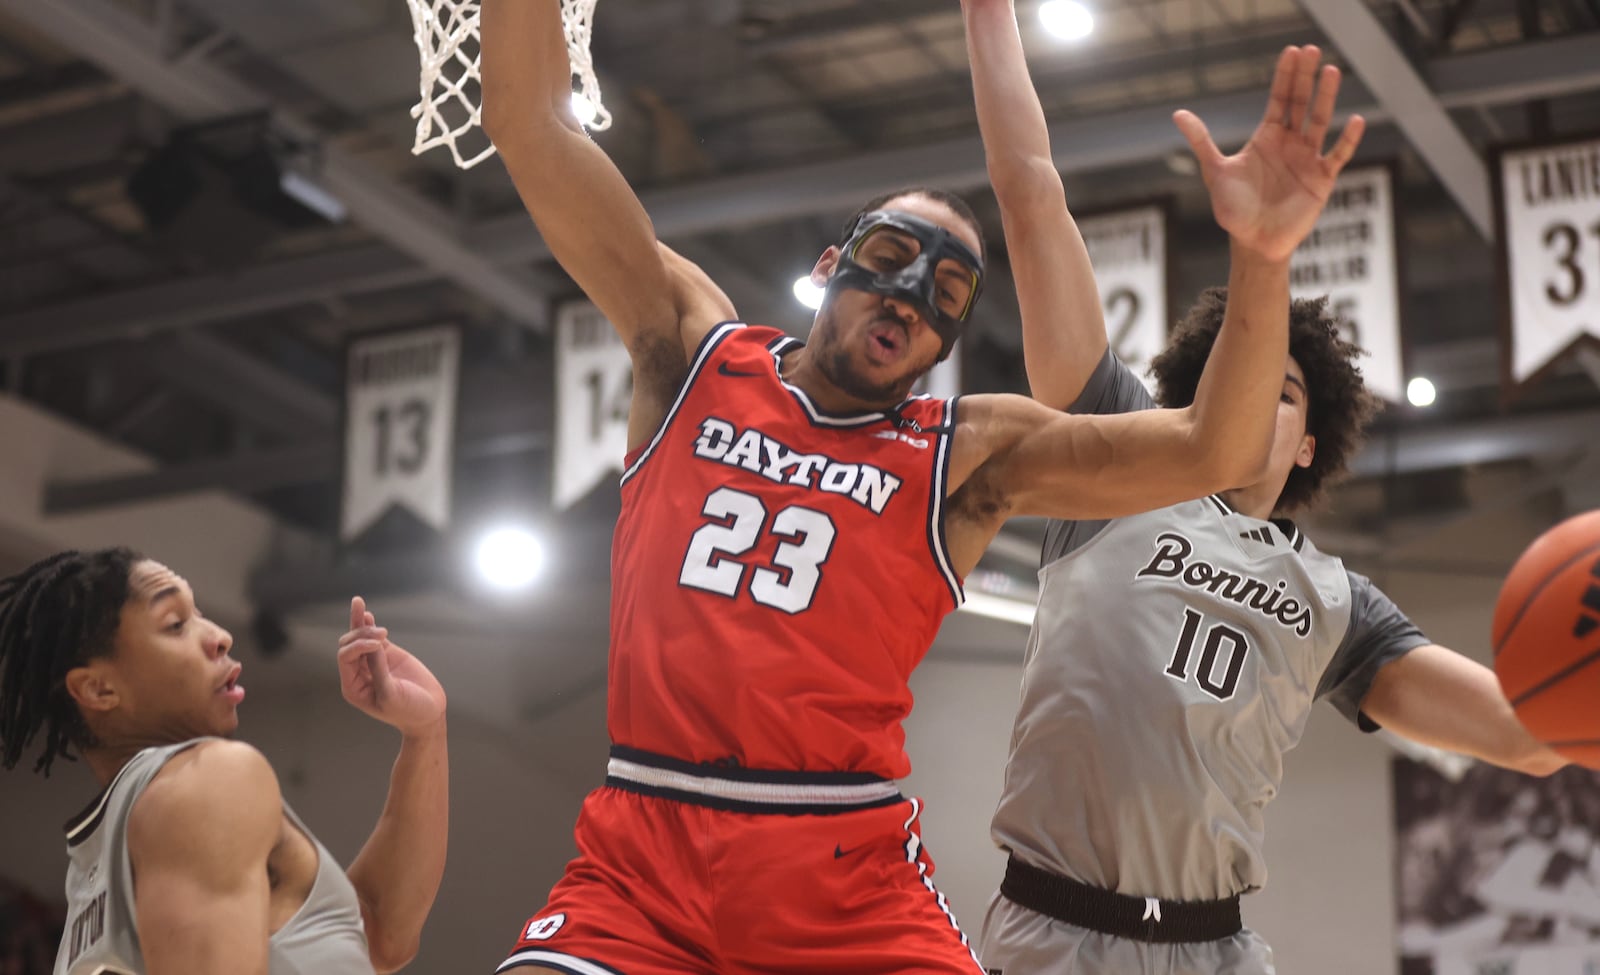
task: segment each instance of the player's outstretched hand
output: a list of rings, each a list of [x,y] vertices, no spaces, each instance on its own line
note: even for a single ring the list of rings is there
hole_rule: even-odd
[[[1332,190],[1336,178],[1355,153],[1366,124],[1360,115],[1350,117],[1333,149],[1324,154],[1323,145],[1332,120],[1340,79],[1338,68],[1323,66],[1319,77],[1320,49],[1309,46],[1286,48],[1279,59],[1264,117],[1247,144],[1236,155],[1222,156],[1202,121],[1190,111],[1178,111],[1173,118],[1197,157],[1218,224],[1240,244],[1273,260],[1286,260],[1313,227]]]
[[[343,696],[351,704],[367,714],[408,734],[425,733],[436,727],[445,714],[446,696],[440,684],[427,668],[407,651],[389,641],[387,629],[378,626],[361,596],[351,599],[350,630],[340,639],[337,657]]]

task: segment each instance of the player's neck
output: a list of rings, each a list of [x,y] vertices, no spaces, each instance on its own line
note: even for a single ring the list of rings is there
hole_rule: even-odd
[[[888,401],[864,399],[851,394],[832,382],[817,364],[809,348],[801,348],[784,356],[779,364],[780,374],[785,381],[801,390],[817,408],[827,413],[840,414],[886,411],[900,404],[901,397]]]
[[[82,749],[81,753],[85,764],[102,788],[107,787],[121,770],[144,746],[130,745],[106,746]]]
[[[1220,496],[1234,511],[1262,520],[1270,520],[1278,498],[1282,494],[1283,484],[1274,485],[1264,482],[1253,485],[1220,492]]]

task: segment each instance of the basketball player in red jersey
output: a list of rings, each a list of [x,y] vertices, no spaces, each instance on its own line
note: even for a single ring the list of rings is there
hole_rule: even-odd
[[[501,966],[592,975],[721,972],[975,973],[979,967],[934,886],[917,831],[918,800],[902,798],[892,780],[909,772],[900,724],[912,705],[906,680],[962,594],[960,581],[1009,515],[1104,519],[1200,496],[1255,477],[1267,453],[1287,349],[1288,261],[1356,147],[1359,123],[1324,157],[1328,97],[1307,117],[1317,68],[1314,54],[1285,51],[1258,136],[1209,182],[1216,216],[1234,242],[1229,312],[1192,408],[1110,416],[1065,415],[1018,396],[910,397],[913,383],[951,350],[983,287],[984,245],[973,215],[957,197],[923,189],[870,202],[817,262],[811,277],[828,289],[807,345],[735,320],[726,299],[703,273],[659,244],[637,197],[569,113],[569,66],[555,0],[484,0],[482,16],[485,123],[550,250],[617,329],[632,354],[635,380],[620,518],[614,541],[608,718],[613,747],[606,785],[587,798],[576,828],[579,854]],[[1028,275],[1071,273],[1086,286],[1053,313],[1100,315],[1084,248],[1059,191],[1040,195],[1037,220],[1007,229],[1012,263],[1025,290]],[[1198,118],[1181,112],[1177,121],[1196,150],[1217,154]]]

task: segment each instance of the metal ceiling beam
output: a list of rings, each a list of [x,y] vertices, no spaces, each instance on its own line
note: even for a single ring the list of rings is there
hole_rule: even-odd
[[[47,306],[0,317],[0,349],[9,352],[72,347],[116,337],[223,320],[293,306],[333,294],[377,290],[435,280],[443,274],[379,247],[328,255],[308,257],[252,269],[233,277],[218,275]],[[670,242],[710,231],[849,209],[874,193],[920,181],[959,190],[987,182],[980,144],[970,137],[925,146],[878,152],[782,170],[722,178],[641,195],[660,235]],[[1428,68],[1441,104],[1450,107],[1502,104],[1600,89],[1600,60],[1593,57],[1593,36],[1576,36],[1434,60]],[[1069,171],[1111,168],[1154,158],[1182,148],[1182,141],[1162,106],[1086,117],[1052,125],[1057,167]],[[550,253],[521,211],[480,223],[463,234],[480,260],[505,266],[547,259]],[[1261,94],[1249,92],[1203,99],[1191,107],[1205,118],[1219,144],[1243,142],[1259,117]],[[1352,81],[1343,100],[1377,124],[1391,117]]]
[[[204,332],[186,331],[135,347],[146,368],[164,381],[229,412],[254,426],[285,438],[325,437],[337,426],[339,400],[248,353]]]
[[[1460,467],[1593,449],[1596,430],[1600,430],[1600,410],[1589,409],[1504,416],[1438,426],[1410,426],[1373,439],[1353,460],[1350,471],[1354,477],[1372,477]]]
[[[0,0],[1,10],[68,49],[76,51],[185,120],[196,121],[272,107],[267,94],[203,59],[166,60],[158,28],[103,0]],[[311,175],[344,204],[353,219],[395,248],[486,299],[520,322],[542,328],[546,323],[546,300],[539,294],[447,232],[453,223],[446,212],[325,139],[312,125],[286,112],[274,111],[274,120],[287,134],[317,148],[319,164]]]
[[[179,495],[215,490],[249,496],[283,488],[331,482],[340,477],[341,445],[333,438],[320,438],[279,447],[166,466],[155,470],[116,477],[52,482],[45,486],[42,508],[46,515],[59,515]],[[463,416],[455,456],[458,463],[547,450],[551,443],[548,406],[532,400],[515,409],[484,411]]]
[[[1486,164],[1403,53],[1370,7],[1351,0],[1299,0],[1301,6],[1320,26],[1427,163],[1486,241],[1495,237],[1489,173]]]

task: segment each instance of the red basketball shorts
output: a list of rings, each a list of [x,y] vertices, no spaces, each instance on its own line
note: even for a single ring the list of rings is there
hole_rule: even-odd
[[[981,975],[982,969],[931,878],[935,867],[922,845],[918,824],[921,801],[902,797],[893,783],[870,775],[798,773],[704,767],[614,747],[606,785],[586,798],[575,830],[579,850],[543,910],[526,923],[500,973],[531,965],[579,975],[688,975],[692,973],[849,973],[855,975],[922,973]]]

